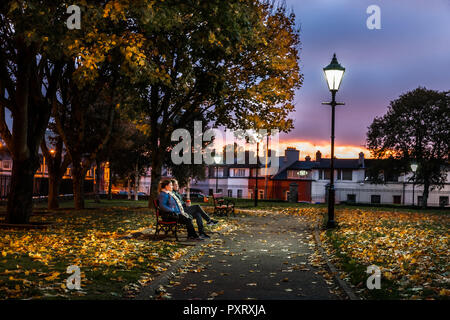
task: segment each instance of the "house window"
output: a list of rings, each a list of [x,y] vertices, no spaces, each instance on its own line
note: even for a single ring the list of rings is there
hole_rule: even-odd
[[[228,190],[228,197],[232,197],[232,190]]]
[[[420,205],[418,206],[422,205],[423,200],[423,196],[419,196],[417,197],[417,201],[416,205]]]
[[[288,201],[289,199],[289,191],[285,191],[285,200]]]
[[[264,199],[264,190],[258,190],[258,199]]]
[[[237,191],[237,198],[242,198],[242,191],[243,190],[239,189]]]
[[[214,168],[213,175],[213,177],[224,177],[224,168]]]
[[[371,195],[371,203],[376,204],[380,204],[381,200],[381,196],[379,195]]]
[[[347,194],[347,202],[351,203],[355,203],[356,201],[356,195],[354,194]]]
[[[385,179],[386,182],[398,182],[399,180],[399,176],[396,174],[386,174]]]
[[[439,206],[444,207],[449,205],[449,197],[447,196],[440,196],[439,199]]]
[[[341,169],[337,170],[337,175],[336,179],[339,180],[347,180],[351,181],[352,179],[352,170],[350,169]]]
[[[293,178],[297,178],[299,177],[297,173],[299,171],[293,170],[288,170],[287,173],[287,177],[292,179]]]
[[[394,195],[393,198],[393,203],[396,204],[401,204],[401,196],[399,195]]]
[[[342,180],[347,180],[351,181],[352,179],[352,174],[353,170],[349,169],[345,169],[343,170],[342,171]]]
[[[323,169],[319,171],[319,179],[322,180],[329,180],[330,178],[330,169]]]
[[[233,176],[236,177],[245,177],[245,169],[233,169]]]
[[[10,169],[11,167],[11,161],[9,160],[4,160],[3,163],[3,169]]]

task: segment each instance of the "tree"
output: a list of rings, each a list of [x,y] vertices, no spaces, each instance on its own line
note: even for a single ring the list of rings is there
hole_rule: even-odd
[[[138,29],[148,40],[146,51],[148,74],[138,87],[142,110],[141,124],[148,127],[152,161],[151,192],[149,207],[156,195],[165,153],[169,151],[171,132],[178,128],[173,124],[184,124],[192,122],[195,114],[203,114],[206,120],[213,125],[224,125],[230,128],[249,128],[247,118],[253,123],[271,122],[282,130],[290,127],[292,120],[287,119],[288,113],[293,110],[292,100],[294,95],[294,90],[300,86],[301,80],[298,64],[297,46],[299,42],[298,34],[294,27],[294,15],[287,16],[285,10],[281,7],[274,11],[271,5],[254,0],[236,1],[205,0],[187,4],[180,1],[168,1],[156,3],[153,8],[158,14],[150,21],[144,17],[137,21]],[[164,19],[164,23],[158,23],[158,19]]]
[[[420,87],[403,95],[391,102],[387,112],[384,116],[375,118],[367,133],[367,145],[374,157],[379,159],[390,156],[403,162],[405,170],[410,170],[409,165],[413,160],[418,163],[415,182],[424,186],[422,206],[426,207],[430,189],[442,188],[445,182],[449,168],[450,140],[450,98],[448,92],[440,92]]]
[[[66,34],[60,19],[63,15],[64,9],[56,4],[51,4],[44,10],[43,14],[39,14],[42,10],[38,1],[31,2],[3,1],[0,5],[0,58],[2,62],[0,66],[0,135],[5,142],[12,156],[13,164],[10,191],[8,201],[6,222],[11,223],[27,223],[31,214],[32,208],[33,178],[39,164],[38,149],[43,139],[51,111],[51,101],[55,94],[62,64],[60,60],[60,50],[56,51],[56,46]],[[11,112],[13,120],[11,132],[5,120],[5,108]]]
[[[42,142],[56,96],[59,80],[66,62],[77,61],[77,70],[75,75],[79,82],[85,84],[97,77],[98,66],[110,57],[110,52],[116,48],[121,48],[120,54],[125,58],[121,65],[121,70],[134,72],[136,67],[142,65],[142,60],[145,56],[140,52],[141,38],[138,33],[131,33],[122,12],[129,5],[129,1],[82,1],[82,28],[78,30],[69,30],[65,24],[68,17],[66,10],[69,5],[66,1],[58,0],[45,3],[39,0],[1,1],[0,8],[0,78],[0,135],[5,142],[13,158],[13,167],[6,221],[10,223],[27,223],[32,211],[33,177],[39,165],[38,149]],[[12,113],[13,121],[12,132],[5,121],[6,108]],[[139,10],[148,5],[150,1],[136,0],[132,8]],[[145,13],[151,14],[152,10],[149,6]]]
[[[91,87],[84,87],[80,89],[77,82],[74,78],[73,74],[77,68],[68,64],[64,71],[64,76],[60,83],[61,100],[55,103],[54,117],[57,131],[63,141],[69,156],[72,161],[72,171],[74,202],[76,209],[84,209],[84,179],[88,170],[90,169],[100,151],[105,147],[111,135],[115,112],[119,100],[114,92],[116,91],[115,80],[110,79],[109,77],[99,76],[96,80],[91,82]]]
[[[194,164],[194,140],[202,140],[203,132],[209,129],[202,114],[197,114],[195,117],[193,114],[193,122],[185,123],[184,129],[189,131],[191,139],[190,144],[192,149],[180,151],[180,157],[183,156],[182,152],[190,152],[191,164],[174,164],[171,158],[171,152],[167,152],[164,161],[166,167],[170,169],[172,174],[178,182],[180,187],[187,187],[188,191],[187,193],[189,198],[190,180],[204,180],[205,176],[205,171],[207,167],[204,163],[198,164]],[[200,136],[195,136],[196,133],[194,129],[194,121],[198,121],[202,123],[202,126]],[[203,152],[207,146],[213,142],[211,141],[202,141],[201,150]],[[168,150],[171,151],[178,141],[172,141]],[[182,127],[181,123],[177,126]]]
[[[41,149],[46,161],[48,169],[48,209],[55,209],[59,208],[59,204],[58,199],[61,181],[67,169],[71,162],[71,158],[66,151],[61,136],[55,135],[56,129],[54,123],[51,123],[49,127],[54,129],[49,132],[49,147],[45,138],[41,141]]]
[[[111,174],[110,177],[119,179],[123,181],[134,185],[135,200],[137,200],[137,190],[140,177],[145,174],[151,162],[150,152],[148,150],[148,137],[134,125],[134,124],[122,111],[120,117],[115,123],[112,136],[108,145],[102,153],[102,157],[109,159],[110,170]]]

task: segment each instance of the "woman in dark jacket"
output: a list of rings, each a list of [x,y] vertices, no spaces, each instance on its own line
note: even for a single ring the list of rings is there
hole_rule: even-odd
[[[179,208],[177,202],[171,194],[173,187],[171,180],[164,180],[160,182],[159,189],[158,203],[163,219],[178,219],[179,222],[185,224],[187,228],[188,234],[188,239],[193,240],[205,240],[199,237],[195,231],[191,219],[182,214],[183,208]]]

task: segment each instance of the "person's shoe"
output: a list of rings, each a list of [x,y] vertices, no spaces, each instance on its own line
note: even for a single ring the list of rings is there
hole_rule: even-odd
[[[207,225],[214,225],[218,223],[218,221],[211,219],[208,223],[207,221]]]
[[[206,239],[211,237],[205,233],[201,233],[200,236],[200,238]]]
[[[187,239],[189,240],[200,241],[204,241],[204,238],[197,236],[188,236]]]

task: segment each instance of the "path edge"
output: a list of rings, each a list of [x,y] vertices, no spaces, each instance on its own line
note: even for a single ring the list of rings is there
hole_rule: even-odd
[[[319,230],[318,226],[316,223],[314,230],[314,236],[319,249],[321,255],[324,259],[329,269],[333,275],[336,281],[351,301],[352,300],[361,300],[354,292],[346,282],[342,278],[341,280],[340,274],[341,274],[330,260],[323,247],[323,245],[320,239]]]
[[[171,278],[175,277],[177,273],[176,272],[179,268],[187,263],[192,256],[196,254],[203,249],[203,245],[209,243],[215,239],[209,239],[197,244],[194,248],[184,255],[177,261],[173,264],[165,271],[155,278],[149,285],[142,287],[140,291],[132,300],[150,300],[150,296],[154,296],[156,293],[156,291],[160,286],[169,282]],[[222,232],[226,232],[231,228],[228,227],[220,231]]]

